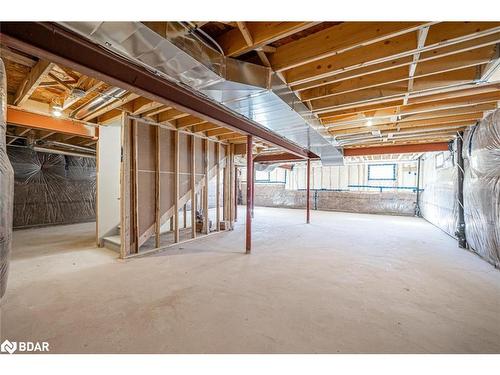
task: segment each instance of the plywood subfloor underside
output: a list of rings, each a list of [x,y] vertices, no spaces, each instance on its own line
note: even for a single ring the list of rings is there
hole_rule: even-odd
[[[241,219],[234,231],[205,238],[156,255],[120,262],[113,252],[93,247],[94,227],[90,224],[16,231],[9,284],[2,315],[2,339],[30,341],[49,341],[53,352],[67,353],[361,353],[451,353],[500,352],[500,272],[473,254],[457,248],[454,240],[423,220],[414,218],[327,212],[312,212],[312,224],[304,225],[304,211],[258,207],[256,211],[254,231],[254,252],[250,256],[242,254],[244,243],[244,227]]]

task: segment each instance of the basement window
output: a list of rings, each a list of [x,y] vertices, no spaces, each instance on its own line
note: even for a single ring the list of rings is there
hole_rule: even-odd
[[[256,171],[255,182],[269,182],[270,180],[270,173],[266,171]]]
[[[392,181],[396,180],[396,164],[372,164],[368,166],[368,181]]]

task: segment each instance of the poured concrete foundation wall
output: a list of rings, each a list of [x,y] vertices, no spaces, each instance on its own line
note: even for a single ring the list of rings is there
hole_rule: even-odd
[[[416,194],[408,192],[369,192],[347,191],[343,192],[327,191],[311,191],[311,207],[318,210],[381,214],[404,215],[410,216],[415,214]],[[302,190],[291,190],[285,189],[285,184],[255,184],[255,206],[294,208],[305,209],[306,205],[306,192]],[[244,192],[246,188],[245,184],[242,185]],[[243,201],[246,204],[244,196]]]

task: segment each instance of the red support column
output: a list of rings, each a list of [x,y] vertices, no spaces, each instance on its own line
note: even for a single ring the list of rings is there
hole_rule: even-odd
[[[254,182],[253,173],[253,157],[252,153],[253,147],[253,139],[252,135],[248,135],[247,138],[247,194],[246,217],[246,254],[249,254],[251,251],[251,231],[252,217],[253,195],[253,180]]]
[[[307,162],[307,168],[306,187],[306,223],[309,224],[310,222],[310,160],[308,157]]]

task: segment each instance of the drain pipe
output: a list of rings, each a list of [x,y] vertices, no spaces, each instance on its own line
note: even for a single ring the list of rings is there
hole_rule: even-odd
[[[6,129],[7,125],[6,121],[7,111],[7,81],[5,67],[2,59],[0,57],[0,305],[6,290],[10,258],[12,234],[13,210],[14,184],[14,173],[7,154],[6,141]]]
[[[459,247],[463,248],[467,248],[467,244],[465,232],[464,208],[463,201],[463,194],[464,172],[464,161],[462,153],[463,149],[463,132],[458,132],[458,136],[456,140],[457,148],[457,165],[458,169],[457,173],[458,179],[457,195],[458,205],[458,227],[455,233],[458,239]]]

